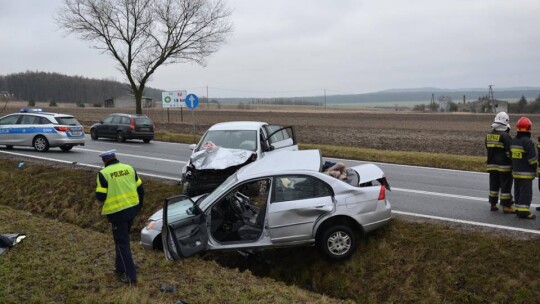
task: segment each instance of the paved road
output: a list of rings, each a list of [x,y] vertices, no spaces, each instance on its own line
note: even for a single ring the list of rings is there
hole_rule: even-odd
[[[378,165],[383,169],[393,190],[388,195],[393,207],[394,213],[470,224],[526,232],[540,235],[540,219],[535,221],[527,220],[518,220],[515,215],[507,215],[500,212],[490,212],[487,197],[488,174],[480,173],[379,163]],[[141,175],[146,175],[174,180],[178,180],[180,170],[191,154],[188,145],[154,141],[149,144],[145,144],[140,141],[131,141],[124,143],[118,143],[112,140],[105,140],[93,141],[88,136],[85,147],[76,147],[70,152],[66,153],[54,148],[46,153],[39,153],[30,148],[16,148],[10,151],[0,148],[0,153],[6,153],[66,162],[98,168],[102,165],[101,160],[98,156],[101,152],[116,148],[119,159],[133,165]],[[540,206],[540,195],[537,182],[535,180],[533,207]],[[340,160],[349,165],[355,165],[363,162],[348,160]],[[540,217],[539,212],[533,211]]]

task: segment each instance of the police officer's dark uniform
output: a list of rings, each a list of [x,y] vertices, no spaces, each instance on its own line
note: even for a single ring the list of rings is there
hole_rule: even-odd
[[[96,197],[99,201],[104,202],[102,209],[102,215],[106,215],[110,223],[111,221],[116,254],[115,263],[115,272],[122,274],[122,281],[126,283],[136,283],[137,279],[135,265],[131,253],[129,236],[129,232],[135,217],[138,213],[142,205],[144,197],[144,189],[141,181],[133,167],[119,162],[116,158],[115,151],[111,150],[100,154],[105,166],[99,173],[97,177]]]
[[[512,185],[512,163],[510,157],[510,147],[512,139],[508,133],[509,129],[509,125],[497,122],[497,117],[492,126],[492,131],[486,135],[485,144],[487,151],[487,170],[489,174],[489,202],[491,206],[491,211],[498,211],[497,204],[499,200],[499,191],[500,193],[500,203],[503,207],[504,213],[514,213],[515,211],[512,207],[512,197],[511,193]],[[503,114],[507,117],[506,113],[500,112]]]
[[[516,211],[519,218],[530,219],[534,219],[536,216],[530,213],[530,205],[532,201],[532,183],[536,176],[537,162],[537,156],[534,142],[530,138],[530,132],[532,125],[531,121],[527,117],[523,117],[516,123],[517,131],[517,135],[511,142],[512,173],[514,180],[514,194]]]

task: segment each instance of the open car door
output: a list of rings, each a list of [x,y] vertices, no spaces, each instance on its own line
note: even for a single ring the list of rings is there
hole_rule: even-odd
[[[292,126],[285,127],[277,125],[265,125],[264,127],[266,134],[266,145],[270,151],[281,149],[294,150],[298,150],[297,142],[295,132]]]
[[[170,260],[176,260],[193,255],[206,250],[208,242],[208,233],[206,227],[206,216],[193,200],[188,196],[182,195],[171,197],[166,199],[163,207],[163,215],[162,238],[165,256]]]

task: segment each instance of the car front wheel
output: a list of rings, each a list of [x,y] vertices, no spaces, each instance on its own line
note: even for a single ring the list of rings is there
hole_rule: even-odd
[[[329,227],[322,233],[317,245],[319,249],[325,257],[331,260],[338,261],[348,259],[354,252],[356,248],[356,237],[353,231],[349,226],[341,225],[335,225]]]
[[[40,136],[36,136],[33,141],[33,146],[36,151],[41,152],[45,152],[49,150],[49,143],[47,139],[43,136],[39,135]]]
[[[91,129],[90,133],[92,141],[93,140],[97,140],[99,138],[97,134],[97,130],[95,129]]]

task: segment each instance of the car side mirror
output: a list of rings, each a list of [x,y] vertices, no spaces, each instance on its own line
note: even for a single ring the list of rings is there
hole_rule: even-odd
[[[196,146],[196,144],[191,144],[188,146],[190,150],[195,150]]]
[[[103,121],[101,120],[98,122],[101,124],[103,124]]]

